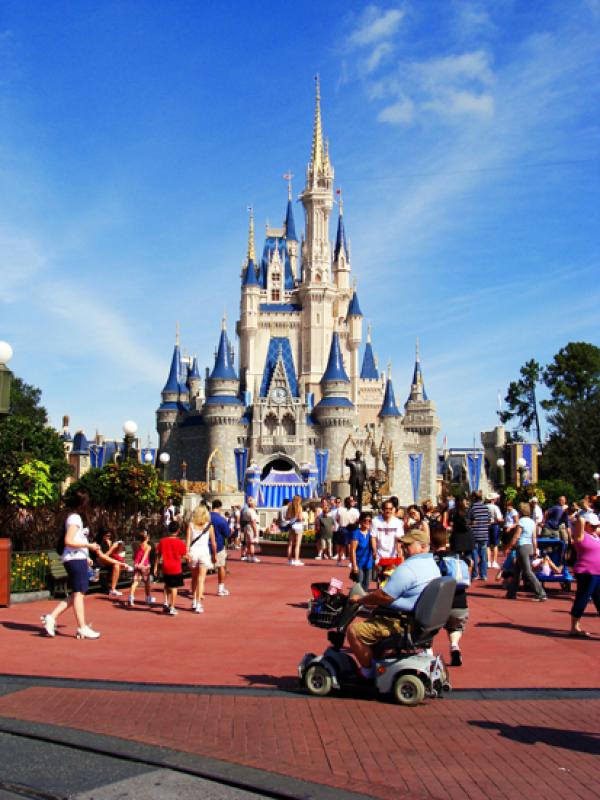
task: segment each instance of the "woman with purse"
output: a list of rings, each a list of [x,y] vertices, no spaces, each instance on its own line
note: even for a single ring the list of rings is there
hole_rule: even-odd
[[[287,553],[289,566],[304,566],[304,564],[300,559],[300,555],[301,543],[304,530],[303,518],[302,499],[299,495],[295,495],[287,507],[285,515],[285,520],[288,526],[288,544]]]

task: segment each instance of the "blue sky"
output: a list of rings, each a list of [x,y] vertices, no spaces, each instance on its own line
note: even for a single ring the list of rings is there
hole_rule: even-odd
[[[239,271],[246,251],[247,205],[254,205],[259,240],[265,221],[280,225],[287,197],[283,173],[292,170],[298,195],[310,151],[315,73],[320,73],[324,124],[338,185],[343,189],[345,219],[362,310],[373,323],[373,342],[382,367],[391,359],[397,398],[407,395],[418,335],[427,392],[435,400],[449,446],[472,445],[473,435],[496,424],[497,396],[531,356],[545,363],[568,341],[598,341],[600,206],[600,3],[596,0],[419,1],[382,3],[161,0],[146,2],[4,0],[0,8],[0,338],[13,344],[13,371],[40,388],[54,425],[69,413],[72,428],[119,437],[124,419],[137,420],[143,440],[154,435],[154,416],[172,353],[176,320],[180,320],[182,346],[210,364],[225,308],[232,327],[239,310]]]

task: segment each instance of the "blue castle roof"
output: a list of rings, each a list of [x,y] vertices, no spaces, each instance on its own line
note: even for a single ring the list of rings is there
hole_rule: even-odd
[[[299,393],[297,377],[290,343],[288,337],[272,337],[269,344],[260,390],[260,397],[266,398],[280,353],[291,392],[294,397],[299,397]]]
[[[261,288],[266,289],[266,285],[268,265],[276,246],[278,250],[279,256],[281,261],[284,266],[284,290],[289,291],[294,290],[295,279],[293,273],[285,238],[270,236],[266,238],[259,270],[259,281]]]
[[[359,303],[356,291],[354,291],[348,310],[348,317],[353,316],[362,317],[363,315]]]
[[[347,244],[343,219],[343,214],[340,212],[338,219],[338,224],[334,254],[334,260],[338,259],[341,251],[343,250],[346,260],[349,260]]]
[[[397,407],[391,378],[388,378],[386,384],[384,398],[381,409],[378,414],[379,417],[397,417],[401,416],[400,412]]]
[[[199,371],[198,360],[197,362],[197,357],[194,357],[191,368],[188,372],[188,380],[199,379],[201,378]]]
[[[163,393],[170,392],[175,393],[179,393],[179,379],[181,367],[180,358],[180,351],[179,346],[177,343],[174,348],[170,369],[166,384],[163,389]]]
[[[247,264],[244,274],[243,282],[242,286],[260,286],[257,273],[256,266],[253,259],[250,259]]]
[[[371,342],[367,341],[364,353],[363,358],[360,376],[361,379],[374,380],[378,380],[379,377]]]
[[[217,379],[226,380],[237,380],[237,375],[231,358],[232,354],[226,331],[222,329],[214,367],[210,377],[211,380]]]
[[[328,362],[326,370],[321,379],[321,384],[330,381],[342,381],[348,383],[350,382],[344,367],[338,332],[334,332],[332,339]]]
[[[295,228],[295,223],[293,213],[292,202],[289,198],[287,205],[285,221],[285,237],[287,240],[298,241]]]
[[[89,453],[89,444],[83,431],[78,431],[75,435],[73,441],[72,454],[85,454]]]
[[[417,357],[415,364],[413,375],[412,384],[414,385],[421,384],[423,396],[423,400],[428,401],[428,396],[425,387],[422,373],[421,368],[420,361]]]

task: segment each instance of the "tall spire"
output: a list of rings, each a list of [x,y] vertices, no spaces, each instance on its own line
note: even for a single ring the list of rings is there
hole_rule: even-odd
[[[420,353],[419,338],[416,339],[415,362],[412,382],[410,399],[419,399],[421,398],[426,401],[428,400],[427,392],[425,390],[423,378],[420,361]]]
[[[349,256],[343,219],[343,200],[341,191],[338,187],[337,192],[339,198],[338,202],[339,208],[338,225],[337,230],[336,241],[334,251],[334,261],[338,260],[342,250],[347,262],[349,260]]]
[[[286,216],[284,222],[284,236],[286,240],[291,241],[298,241],[298,240],[295,228],[295,222],[293,213],[292,196],[292,183],[293,173],[289,170],[283,177],[288,183],[288,200],[286,210]]]
[[[369,321],[367,328],[367,337],[360,375],[361,380],[379,380],[379,375],[375,358],[372,346],[372,327]]]
[[[227,380],[237,380],[237,376],[233,362],[230,344],[227,336],[226,327],[226,319],[224,315],[222,322],[222,326],[220,338],[215,360],[215,364],[212,372],[210,376],[212,380],[218,379]]]
[[[256,263],[255,247],[254,226],[254,218],[253,207],[249,205],[248,209],[249,213],[249,227],[248,242],[247,259],[247,263],[251,262]]]
[[[345,383],[350,382],[344,366],[338,331],[333,333],[328,363],[325,372],[322,377],[321,383],[332,381],[341,381]]]
[[[321,113],[320,100],[320,82],[318,73],[315,77],[316,92],[314,125],[311,158],[313,170],[316,172],[322,167],[324,158],[324,152]]]
[[[378,414],[379,417],[400,417],[401,415],[399,410],[396,404],[391,375],[391,362],[388,362],[388,368],[385,392],[382,406]]]
[[[172,394],[170,393],[179,394],[179,387],[181,367],[179,340],[179,324],[177,323],[176,341],[173,353],[169,374],[165,385],[162,391],[163,395],[166,393]]]

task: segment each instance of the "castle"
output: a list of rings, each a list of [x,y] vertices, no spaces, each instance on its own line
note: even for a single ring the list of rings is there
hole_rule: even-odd
[[[240,317],[235,330],[239,338],[239,371],[224,320],[212,370],[202,378],[196,358],[182,356],[178,335],[157,416],[160,452],[169,453],[168,478],[204,482],[209,493],[233,494],[263,481],[289,486],[290,493],[313,494],[317,483],[342,497],[348,493],[348,470],[344,461],[360,449],[370,474],[379,476],[383,492],[398,495],[402,503],[436,497],[436,435],[440,427],[434,405],[425,392],[418,350],[408,398],[402,414],[395,400],[390,368],[386,377],[378,371],[369,328],[362,358],[363,315],[352,279],[351,254],[344,226],[343,205],[340,195],[335,243],[329,239],[329,220],[334,204],[334,171],[323,135],[318,80],[311,155],[306,171],[306,184],[300,196],[305,215],[305,229],[299,240],[293,213],[291,182],[283,227],[267,229],[261,259],[255,255],[254,218],[251,210],[247,256],[242,267]]]

